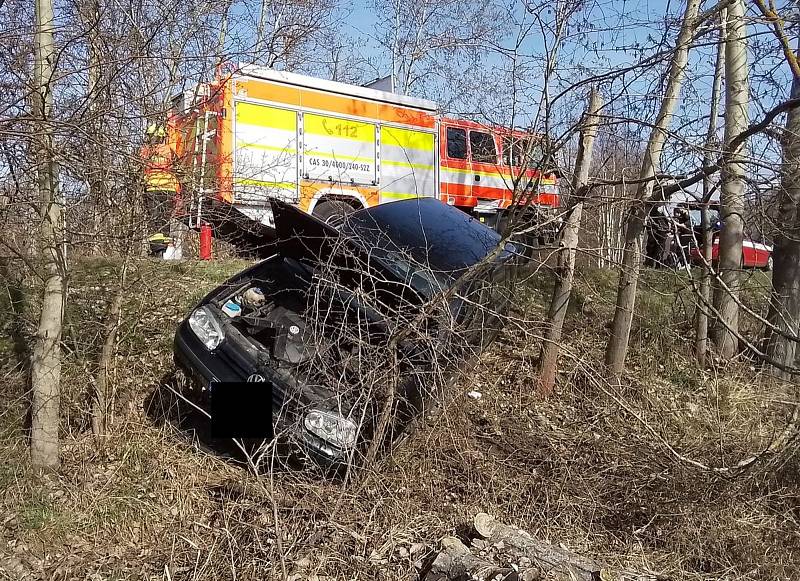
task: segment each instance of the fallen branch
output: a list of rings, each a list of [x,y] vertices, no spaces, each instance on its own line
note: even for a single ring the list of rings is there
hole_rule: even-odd
[[[538,577],[521,577],[513,567],[504,567],[496,565],[486,558],[475,555],[456,537],[446,537],[441,541],[442,551],[438,554],[424,580],[429,581],[442,581],[454,579],[480,579],[484,580],[497,579],[508,581],[515,579],[523,579],[532,581]]]
[[[569,581],[600,581],[602,567],[593,560],[583,557],[555,545],[534,539],[530,534],[523,530],[497,522],[493,517],[485,513],[479,513],[475,518],[473,524],[475,530],[490,546],[501,547],[504,553],[513,555],[519,559],[526,558],[548,578]]]
[[[653,575],[613,570],[595,560],[581,556],[567,549],[533,538],[528,532],[499,522],[486,513],[479,513],[474,518],[473,525],[476,536],[472,541],[472,548],[467,547],[459,538],[446,537],[441,541],[442,549],[433,562],[428,573],[424,576],[424,581],[464,580],[469,579],[481,580],[526,581],[540,580],[565,581],[655,581],[660,578]]]

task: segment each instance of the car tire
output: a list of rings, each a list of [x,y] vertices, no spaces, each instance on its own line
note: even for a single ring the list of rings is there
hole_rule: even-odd
[[[340,227],[347,215],[355,211],[353,207],[347,203],[339,200],[325,200],[317,204],[312,211],[313,216],[338,229]]]

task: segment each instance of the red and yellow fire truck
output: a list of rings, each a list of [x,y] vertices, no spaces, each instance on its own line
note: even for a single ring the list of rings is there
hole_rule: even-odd
[[[439,121],[439,189],[442,200],[473,214],[499,228],[503,225],[503,216],[515,206],[523,206],[526,211],[523,217],[527,222],[534,221],[543,226],[544,231],[554,231],[557,220],[556,210],[560,206],[555,174],[542,172],[540,168],[544,163],[541,138],[523,132],[488,126],[469,121],[442,117]]]
[[[204,222],[220,223],[244,217],[249,224],[274,225],[269,200],[277,197],[332,223],[348,211],[390,201],[415,197],[436,197],[467,212],[500,229],[511,212],[523,213],[525,221],[542,225],[541,237],[555,230],[559,197],[554,174],[540,172],[541,140],[539,136],[441,116],[432,101],[244,64],[213,83],[201,84],[174,97],[166,127],[181,167],[175,169],[182,183],[185,216],[193,228]]]

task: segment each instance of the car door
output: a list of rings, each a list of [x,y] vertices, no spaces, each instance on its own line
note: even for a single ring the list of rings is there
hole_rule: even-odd
[[[471,173],[471,164],[469,159],[468,138],[468,132],[466,128],[442,124],[442,132],[440,157],[441,161],[440,175],[442,199],[451,205],[464,207],[475,205],[472,201],[472,187],[474,179]]]
[[[502,200],[506,190],[506,184],[499,171],[499,161],[497,144],[495,138],[490,132],[476,129],[469,129],[470,166],[472,181],[472,196],[477,198]]]
[[[743,264],[744,268],[764,268],[768,265],[771,252],[769,247],[764,244],[756,242],[750,239],[745,239],[742,244]]]

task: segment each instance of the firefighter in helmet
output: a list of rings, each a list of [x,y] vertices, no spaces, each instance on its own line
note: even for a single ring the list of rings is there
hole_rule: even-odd
[[[170,233],[170,224],[177,197],[180,191],[180,185],[175,172],[176,155],[167,138],[167,133],[163,125],[153,123],[147,126],[145,143],[141,152],[143,164],[145,204],[147,208],[150,251],[152,255],[161,257],[171,242]]]

